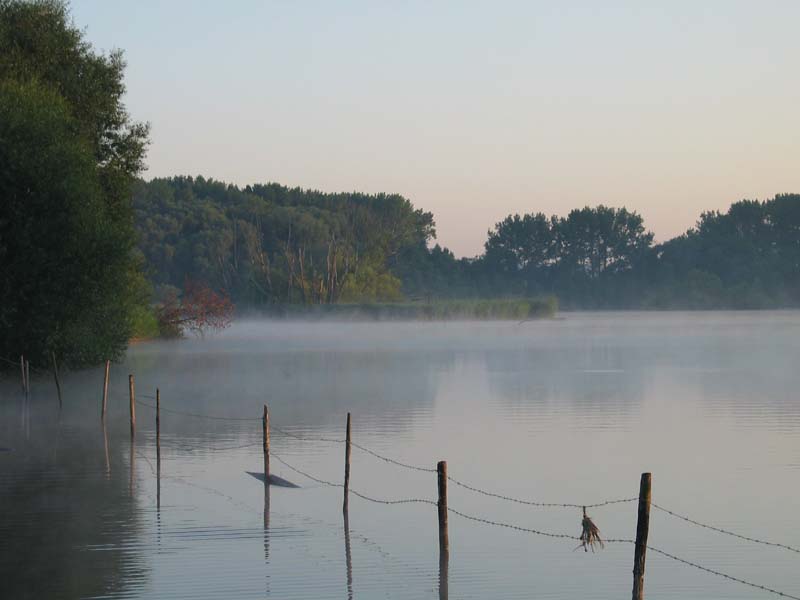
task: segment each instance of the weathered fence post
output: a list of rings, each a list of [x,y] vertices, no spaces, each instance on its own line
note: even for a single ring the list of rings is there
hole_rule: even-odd
[[[634,567],[633,572],[634,576],[632,598],[634,600],[643,600],[644,596],[644,582],[645,564],[647,545],[649,530],[649,522],[651,499],[651,473],[643,473],[641,476],[638,509],[637,530],[636,535],[635,548]]]
[[[349,506],[349,489],[350,473],[351,451],[351,413],[347,412],[346,431],[345,460],[344,485],[343,510],[346,514]]]
[[[438,499],[438,513],[439,535],[439,541],[440,553],[449,553],[448,519],[447,500],[447,465],[446,461],[440,461],[437,465]]]
[[[56,385],[59,404],[59,408],[63,407],[62,406],[62,395],[60,382],[59,378],[58,369],[55,353],[51,352],[52,361],[53,365],[53,370],[55,382]]]
[[[110,362],[108,359],[105,364],[105,369],[103,391],[102,403],[101,408],[101,419],[105,420],[105,416],[107,409],[108,388],[109,380],[110,366]]]
[[[269,427],[269,415],[266,403],[263,408],[262,426],[263,440],[264,467],[265,485],[269,485],[270,481],[270,476],[269,453],[270,448]]]
[[[157,387],[156,394],[156,441],[157,459],[159,463],[159,469],[160,467],[160,391]]]
[[[135,434],[136,421],[135,410],[135,389],[134,376],[131,374],[129,374],[129,396],[130,418],[130,425],[131,437],[133,438]]]

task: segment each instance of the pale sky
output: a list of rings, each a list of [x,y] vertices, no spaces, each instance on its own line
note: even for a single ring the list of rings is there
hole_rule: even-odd
[[[152,139],[146,176],[201,175],[242,185],[269,181],[326,191],[397,192],[435,215],[439,241],[460,256],[480,253],[488,228],[512,212],[567,213],[570,209],[600,203],[637,210],[660,241],[689,229],[703,210],[726,208],[732,201],[800,190],[800,1],[536,2],[344,2],[138,0],[134,2],[72,0],[73,17],[98,50],[124,49],[127,60],[128,107],[135,119],[152,123]]]

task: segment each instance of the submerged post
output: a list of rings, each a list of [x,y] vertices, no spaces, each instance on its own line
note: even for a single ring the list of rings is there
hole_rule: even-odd
[[[351,451],[351,413],[347,412],[346,429],[345,461],[344,482],[343,512],[347,513],[349,505],[349,489],[350,473]]]
[[[632,600],[643,600],[644,596],[644,578],[646,553],[649,530],[649,522],[651,499],[651,473],[643,473],[641,476],[638,509],[638,515],[635,548],[634,567],[633,571],[634,577],[633,585]]]
[[[263,408],[262,426],[263,442],[264,466],[265,485],[269,485],[270,479],[269,452],[270,443],[269,434],[269,415],[266,403]]]
[[[102,403],[101,408],[101,419],[105,420],[105,416],[107,409],[108,388],[110,367],[110,362],[108,359],[105,364],[105,369],[103,391]]]
[[[51,352],[53,368],[54,377],[57,390],[58,400],[60,409],[62,406],[62,398],[61,387],[59,378],[58,369],[55,353]]]
[[[134,376],[131,374],[129,374],[129,396],[130,418],[130,425],[131,437],[133,438],[135,434],[136,421],[135,410],[135,391]]]
[[[437,465],[438,499],[437,505],[438,509],[439,539],[440,556],[449,554],[448,518],[447,501],[447,465],[446,461],[440,461]]]

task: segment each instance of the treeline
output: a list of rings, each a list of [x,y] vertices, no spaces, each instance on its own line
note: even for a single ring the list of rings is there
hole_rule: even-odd
[[[480,296],[496,294],[526,296],[544,294],[557,295],[561,308],[586,309],[712,309],[721,308],[740,309],[800,307],[800,195],[784,194],[767,201],[742,201],[734,203],[727,212],[704,212],[695,226],[686,233],[661,244],[653,244],[653,235],[645,229],[642,218],[634,212],[602,206],[571,211],[567,217],[547,217],[541,213],[509,216],[489,231],[484,254],[477,258],[456,260],[450,253],[437,247],[421,256],[424,266],[417,277],[409,277],[410,292],[446,294],[448,290]]]
[[[148,126],[131,120],[122,102],[124,61],[120,52],[96,53],[70,18],[65,3],[55,0],[0,0],[0,274],[0,358],[6,368],[22,354],[37,368],[57,362],[69,366],[91,365],[123,355],[139,314],[146,311],[150,292],[135,256],[136,238],[130,200],[130,185],[141,170],[148,138]]]
[[[178,177],[137,183],[133,196],[136,225],[139,232],[139,246],[158,297],[171,288],[182,288],[185,281],[198,281],[229,294],[237,304],[256,305],[293,304],[334,304],[342,302],[388,302],[402,299],[402,283],[393,270],[401,254],[409,247],[425,247],[434,234],[432,214],[414,208],[409,201],[399,195],[331,194],[288,188],[275,184],[249,186],[244,189],[201,177]]]
[[[780,195],[769,201],[740,201],[724,213],[707,211],[686,234],[656,245],[638,213],[602,206],[572,210],[565,218],[537,213],[509,216],[489,231],[482,256],[458,259],[448,249],[429,243],[436,237],[432,214],[414,208],[409,201],[398,195],[329,194],[268,184],[240,188],[204,178],[180,177],[137,183],[134,202],[140,247],[157,290],[180,288],[185,280],[198,280],[229,293],[239,305],[321,304],[414,301],[428,303],[444,299],[557,297],[562,308],[758,308],[800,306],[800,195]]]

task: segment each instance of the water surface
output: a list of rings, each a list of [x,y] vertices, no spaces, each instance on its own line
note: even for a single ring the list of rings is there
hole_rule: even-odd
[[[59,413],[51,376],[35,378],[27,407],[13,378],[0,385],[0,447],[13,448],[0,454],[0,580],[7,598],[410,598],[441,597],[436,507],[425,503],[384,505],[351,496],[347,537],[342,520],[342,490],[308,479],[283,463],[328,482],[343,481],[345,414],[352,412],[354,441],[382,455],[429,470],[446,459],[451,477],[499,494],[537,501],[580,505],[637,496],[640,472],[652,471],[654,503],[744,535],[799,546],[800,522],[796,514],[800,475],[800,312],[766,313],[577,313],[558,320],[522,323],[305,323],[240,321],[222,335],[180,341],[143,343],[131,347],[123,364],[113,365],[106,435],[99,419],[103,369],[70,374],[64,378],[64,409]],[[578,543],[470,521],[451,513],[447,589],[451,598],[618,598],[630,595],[633,546],[619,542],[593,554],[574,549]],[[703,530],[654,509],[649,543],[691,561],[800,597],[800,554]],[[579,535],[581,515],[579,508],[538,508],[484,496],[450,484],[449,505],[462,513],[536,530]],[[650,553],[645,582],[647,598],[754,598],[771,596]],[[400,468],[354,447],[351,486],[376,499],[436,499],[436,473]],[[588,509],[605,538],[633,538],[637,527],[635,501]],[[271,408],[273,473],[303,486],[299,489],[271,488],[267,499],[263,485],[246,472],[262,470],[260,414],[265,403]],[[154,411],[150,408],[157,386],[163,399],[161,479],[157,481]],[[137,432],[132,445],[128,425],[128,372],[136,375]],[[167,410],[225,417],[212,420],[171,413]]]

